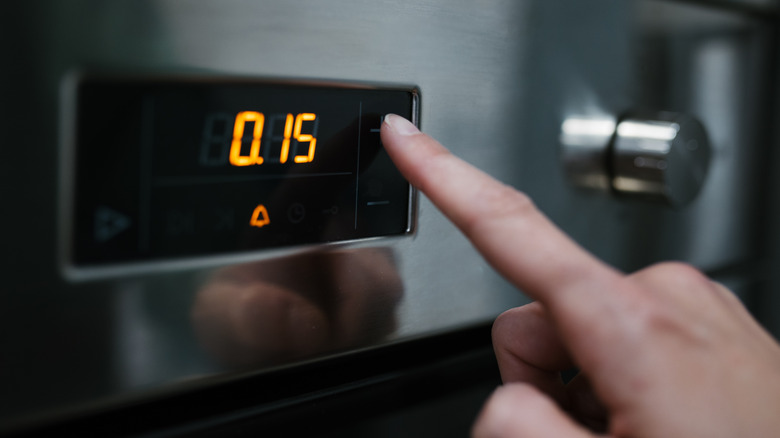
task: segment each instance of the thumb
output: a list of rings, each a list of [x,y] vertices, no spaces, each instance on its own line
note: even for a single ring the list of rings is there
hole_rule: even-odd
[[[554,401],[529,384],[511,383],[497,389],[485,405],[474,426],[472,433],[473,438],[536,437],[555,438],[591,438],[596,437],[574,421],[556,405]]]

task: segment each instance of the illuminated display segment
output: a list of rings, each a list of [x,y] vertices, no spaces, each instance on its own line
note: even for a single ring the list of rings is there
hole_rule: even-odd
[[[287,114],[285,119],[285,123],[284,132],[282,139],[282,147],[280,155],[280,163],[286,163],[289,155],[290,143],[290,139],[292,134],[293,120],[294,120],[292,114]]]
[[[250,225],[256,227],[261,228],[265,226],[270,224],[270,218],[268,214],[267,210],[263,204],[257,206],[253,212],[252,216],[250,220]]]
[[[295,163],[308,163],[313,161],[315,152],[316,138],[311,134],[301,134],[303,123],[305,121],[315,121],[313,131],[316,132],[317,124],[316,115],[311,113],[302,113],[297,116],[295,122],[295,134],[294,134],[297,144],[305,143],[309,143],[307,153],[302,155],[295,155],[294,159]]]
[[[265,117],[263,113],[252,111],[244,111],[238,113],[235,119],[229,157],[230,165],[239,166],[262,165],[265,161],[261,153],[261,144],[265,144],[265,149],[270,150],[272,142],[280,140],[277,136],[266,134],[267,139],[265,143],[261,143],[264,137]],[[281,139],[281,149],[278,162],[286,163],[288,159],[294,122],[294,151],[298,150],[299,145],[306,143],[306,153],[299,155],[295,154],[294,163],[311,163],[314,159],[318,121],[316,114],[310,113],[302,113],[293,118],[292,114],[283,115],[275,115],[271,120],[285,120],[284,133]],[[312,133],[302,133],[303,127],[303,122],[313,122]],[[251,144],[248,155],[243,155],[244,145],[247,141]],[[207,128],[206,136],[213,140],[217,136]],[[246,130],[247,125],[252,126],[251,136],[247,139]],[[215,130],[214,123],[209,123],[210,128]],[[205,143],[207,147],[211,147],[210,143]],[[214,115],[208,120],[215,120]]]
[[[236,118],[233,137],[230,154],[230,163],[235,166],[248,166],[254,164],[263,164],[263,158],[259,155],[260,151],[260,144],[263,131],[265,118],[262,113],[250,111],[239,112]],[[248,122],[253,123],[254,128],[252,132],[251,145],[249,156],[242,156],[241,152],[245,129]]]
[[[74,265],[85,266],[210,256],[300,245],[317,244],[411,233],[413,221],[411,187],[402,177],[380,145],[379,129],[383,115],[392,112],[415,120],[418,95],[414,88],[385,89],[381,88],[302,85],[288,83],[149,80],[135,81],[89,78],[78,83],[74,149],[74,199],[71,207],[73,219],[70,254]],[[107,210],[124,225],[109,233],[103,232]]]

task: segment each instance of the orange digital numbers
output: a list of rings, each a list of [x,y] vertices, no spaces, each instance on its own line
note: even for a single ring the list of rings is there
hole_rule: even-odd
[[[294,136],[299,145],[303,143],[309,143],[308,148],[308,154],[296,155],[294,158],[295,163],[305,163],[312,162],[315,154],[316,138],[311,134],[301,134],[303,121],[316,121],[316,115],[312,113],[300,113],[296,118],[295,125]]]
[[[239,112],[236,118],[233,133],[233,138],[229,158],[231,164],[235,166],[246,166],[263,163],[263,157],[260,156],[260,144],[264,126],[264,115],[261,113],[250,111]],[[250,151],[248,156],[242,156],[241,152],[245,128],[248,122],[254,122],[254,127]]]
[[[289,155],[290,144],[290,140],[292,135],[294,119],[292,114],[287,114],[285,124],[283,141],[280,156],[280,163],[286,163]]]
[[[262,165],[269,158],[268,163],[287,163],[292,150],[294,163],[308,163],[314,160],[316,144],[316,137],[319,119],[315,113],[285,114],[272,115],[269,122],[270,126],[265,133],[265,115],[259,112],[251,111],[244,111],[237,114],[233,126],[233,132],[229,154],[229,163],[234,166]],[[284,129],[281,137],[272,133],[274,122],[284,120]],[[274,153],[273,157],[269,157],[272,145],[277,144],[280,139],[282,143],[277,162]],[[208,156],[209,149],[203,149],[201,161],[209,165],[216,165]],[[204,140],[204,148],[211,148],[213,134],[208,142]],[[248,125],[252,125],[251,140],[246,131]],[[244,145],[250,143],[248,154]],[[210,125],[213,130],[214,121]],[[311,122],[305,126],[303,122]]]

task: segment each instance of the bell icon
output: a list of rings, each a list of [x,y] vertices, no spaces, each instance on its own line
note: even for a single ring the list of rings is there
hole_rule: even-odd
[[[255,209],[251,218],[250,223],[251,226],[261,228],[265,226],[270,224],[270,219],[266,207],[260,203]]]

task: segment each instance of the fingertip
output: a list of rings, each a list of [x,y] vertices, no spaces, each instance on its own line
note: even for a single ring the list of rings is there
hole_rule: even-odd
[[[507,429],[505,426],[512,413],[508,411],[509,403],[503,401],[505,397],[501,396],[505,391],[506,386],[499,386],[488,399],[479,414],[471,429],[471,436],[474,438],[493,438],[507,436],[503,431]]]
[[[502,386],[493,393],[480,414],[472,430],[472,437],[477,438],[528,437],[593,437],[590,433],[577,424],[566,414],[549,398],[532,386],[527,384],[515,383]]]
[[[383,125],[385,125],[395,133],[402,136],[408,136],[420,134],[422,133],[411,121],[392,113],[385,116]]]
[[[482,409],[472,429],[472,437],[477,438],[494,438],[507,436],[511,436],[514,430],[513,424],[516,416],[515,408],[517,407],[512,392],[526,390],[527,385],[514,383],[498,387],[489,398]]]
[[[380,131],[382,143],[387,153],[406,179],[425,193],[430,181],[436,181],[430,175],[431,158],[443,155],[450,155],[448,150],[434,139],[423,133],[412,123],[403,117],[393,114],[387,114],[385,118]]]

